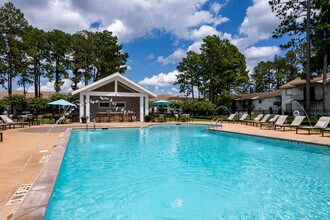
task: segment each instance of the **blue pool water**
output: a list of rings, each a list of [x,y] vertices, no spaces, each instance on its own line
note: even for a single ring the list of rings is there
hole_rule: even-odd
[[[45,219],[139,219],[143,220],[154,219],[300,219],[327,219],[330,215],[330,149],[310,145],[242,135],[206,131],[204,126],[156,126],[138,129],[119,129],[88,131],[73,131],[62,164],[58,177],[46,214]]]

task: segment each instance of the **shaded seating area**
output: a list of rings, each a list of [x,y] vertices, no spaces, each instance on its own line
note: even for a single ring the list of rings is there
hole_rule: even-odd
[[[278,128],[280,128],[281,131],[282,127],[284,132],[285,130],[285,128],[290,128],[290,129],[299,127],[305,118],[307,116],[296,116],[292,122],[291,124],[279,124],[275,123],[274,131],[275,130]]]
[[[130,122],[135,121],[134,116],[135,118],[135,113],[133,112],[126,112],[122,111],[118,112],[112,111],[108,111],[104,112],[97,112],[96,115],[96,122]]]
[[[311,131],[318,133],[321,133],[323,137],[324,136],[324,132],[327,128],[330,122],[330,117],[321,117],[314,126],[300,126],[296,127],[296,134],[298,134],[298,130],[307,130],[309,136],[311,133]],[[318,131],[320,132],[315,132]]]

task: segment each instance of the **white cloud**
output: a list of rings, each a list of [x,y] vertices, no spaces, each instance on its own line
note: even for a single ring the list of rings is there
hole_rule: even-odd
[[[34,0],[25,1],[17,0],[12,0],[16,7],[20,8],[31,25],[47,30],[58,29],[72,33],[84,29],[89,29],[89,25],[99,20],[101,24],[101,30],[106,29],[110,30],[117,34],[120,42],[127,42],[133,39],[144,36],[156,29],[165,31],[174,35],[179,38],[187,38],[190,29],[204,24],[217,25],[229,20],[216,13],[219,9],[219,5],[215,4],[212,6],[212,10],[205,10],[203,6],[209,0],[152,0],[148,1],[142,0],[123,0],[119,1],[115,0],[101,0],[95,1],[87,0],[83,1],[79,0],[42,0],[44,1]],[[0,0],[1,4],[6,1]]]
[[[164,65],[171,64],[169,63],[174,64],[180,61],[186,56],[186,52],[190,51],[194,51],[195,52],[200,53],[200,49],[201,45],[203,42],[203,38],[210,35],[220,35],[220,31],[219,33],[215,28],[208,25],[204,25],[197,29],[193,29],[189,34],[189,39],[193,40],[194,42],[189,46],[187,50],[180,48],[176,50],[171,54],[167,57],[164,58],[163,56],[158,57],[157,62],[159,62],[163,64]]]
[[[280,54],[280,48],[275,46],[270,46],[272,47],[251,47],[246,49],[244,53],[246,57],[247,65],[248,69],[251,70],[252,70],[257,63],[268,60],[273,60],[274,56]]]
[[[177,80],[177,75],[180,73],[176,70],[173,71],[166,74],[165,73],[161,73],[157,75],[155,75],[149,78],[146,78],[139,82],[138,83],[143,86],[154,86],[157,88],[161,87],[172,86]]]
[[[169,63],[174,64],[178,62],[178,61],[182,60],[183,56],[184,58],[186,54],[186,51],[180,48],[178,49],[173,53],[167,57],[165,58],[162,56],[158,57],[157,62],[162,63],[164,65],[171,64]]]
[[[269,39],[272,35],[272,33],[279,24],[279,20],[271,10],[268,0],[253,0],[253,6],[248,7],[246,15],[239,29],[240,34],[245,35],[245,37],[238,40],[237,42],[237,46],[245,48],[256,43],[260,40]]]
[[[189,38],[192,40],[196,41],[200,41],[207,36],[212,35],[219,35],[220,33],[213,27],[208,25],[204,25],[197,29],[192,30],[190,34],[189,33]]]
[[[113,34],[123,41],[127,40],[126,37],[130,35],[130,31],[128,27],[125,26],[123,22],[119,20],[116,20],[106,28],[109,31],[113,32]]]

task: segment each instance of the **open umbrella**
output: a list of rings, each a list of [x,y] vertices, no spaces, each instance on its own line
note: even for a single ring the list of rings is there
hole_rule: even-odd
[[[155,101],[154,100],[153,105],[158,106],[167,106],[173,103],[165,100],[157,100],[159,101]]]
[[[65,100],[61,99],[59,100],[58,100],[48,103],[49,105],[53,105],[68,106],[76,106],[76,105]]]

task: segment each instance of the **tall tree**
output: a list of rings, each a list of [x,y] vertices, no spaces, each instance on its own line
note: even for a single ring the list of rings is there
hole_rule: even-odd
[[[0,83],[4,84],[6,80],[7,82],[8,95],[12,95],[12,82],[14,77],[19,73],[20,73],[24,65],[22,62],[24,57],[24,53],[22,49],[22,37],[24,32],[28,25],[28,23],[24,17],[24,14],[18,9],[10,2],[3,5],[0,9],[0,46],[1,68],[1,75],[6,76],[1,80],[4,80]]]
[[[311,10],[312,7],[315,8],[315,7],[311,6],[311,0],[293,0],[289,1],[285,0],[270,0],[269,3],[271,6],[272,10],[281,21],[279,25],[274,32],[273,37],[276,38],[282,37],[283,35],[287,34],[292,37],[290,41],[286,45],[280,45],[284,48],[289,48],[298,44],[306,44],[306,64],[304,69],[306,74],[306,111],[309,112],[310,108],[310,76],[311,78],[310,63],[310,25],[311,17],[314,18],[316,14],[316,10]]]
[[[73,90],[77,89],[77,84],[82,80],[84,81],[85,87],[89,82],[92,76],[93,65],[92,64],[94,60],[94,48],[95,34],[86,30],[83,31],[80,31],[73,35],[72,41],[73,63],[72,69],[73,75],[71,79],[73,82],[72,88]]]
[[[201,84],[200,81],[202,65],[201,64],[201,59],[200,55],[195,52],[191,51],[188,51],[186,57],[181,61],[177,67],[180,73],[177,76],[177,81],[174,85],[179,84],[180,86],[180,92],[185,92],[187,96],[192,95],[193,100],[195,98],[194,89],[194,88],[198,88],[198,90],[200,90],[199,85]]]
[[[253,72],[251,75],[254,87],[254,92],[270,92],[275,90],[274,85],[276,84],[273,69],[274,64],[270,61],[261,61],[254,67]]]
[[[214,36],[208,36],[203,39],[203,43],[201,46],[201,58],[203,66],[202,70],[203,78],[203,83],[206,89],[206,93],[208,94],[209,100],[213,103],[221,102],[227,100],[230,94],[242,90],[244,84],[248,82],[248,73],[246,70],[246,65],[245,56],[241,53],[239,51],[237,47],[233,45],[226,39],[222,40],[217,36],[213,35]]]
[[[291,50],[286,53],[284,58],[285,60],[286,71],[285,74],[285,82],[291,81],[292,80],[300,76],[300,70],[298,66],[299,66],[299,60],[296,54],[293,50]]]
[[[63,79],[67,79],[69,75],[68,70],[70,67],[70,53],[71,49],[70,44],[70,40],[71,36],[70,35],[59,30],[54,30],[47,33],[47,45],[48,53],[46,58],[47,62],[47,72],[46,76],[51,80],[49,81],[54,81],[54,88],[56,92],[60,92],[61,87],[64,83]]]
[[[95,59],[93,61],[94,68],[94,72],[93,77],[95,81],[115,73],[124,73],[127,69],[126,64],[126,60],[128,57],[128,53],[122,53],[122,46],[117,43],[117,37],[113,36],[112,32],[106,31],[96,33],[95,36],[94,50],[93,53],[95,55]]]
[[[319,10],[316,16],[315,22],[312,24],[314,29],[315,29],[315,33],[313,37],[312,45],[317,52],[317,59],[322,61],[320,65],[322,74],[323,72],[323,111],[325,112],[327,108],[328,104],[327,99],[328,94],[327,89],[327,74],[329,71],[329,62],[330,58],[329,54],[330,48],[330,0],[317,0],[315,6]]]
[[[41,76],[43,75],[44,71],[44,66],[46,55],[46,48],[47,44],[46,33],[42,30],[36,28],[30,27],[29,27],[23,36],[23,41],[26,53],[27,59],[28,68],[28,72],[32,77],[32,81],[34,84],[35,98],[39,98],[40,96]]]

